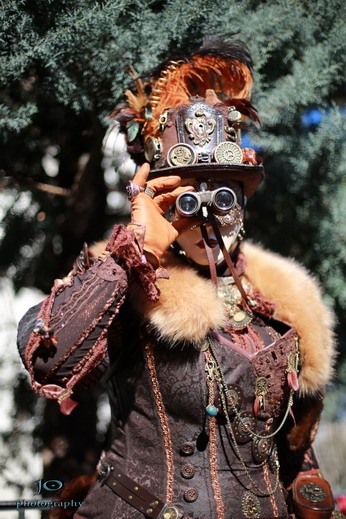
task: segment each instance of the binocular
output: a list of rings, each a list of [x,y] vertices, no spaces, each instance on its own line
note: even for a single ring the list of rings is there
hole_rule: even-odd
[[[207,205],[211,206],[214,214],[222,216],[227,214],[235,205],[237,201],[236,195],[232,189],[226,187],[222,187],[212,191],[203,191],[193,192],[191,191],[180,194],[177,198],[176,203],[176,209],[180,216],[187,217],[192,217],[197,215],[201,208]]]

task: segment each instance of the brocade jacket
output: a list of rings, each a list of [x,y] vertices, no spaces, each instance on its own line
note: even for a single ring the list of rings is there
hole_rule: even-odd
[[[220,278],[217,288],[185,262],[168,254],[164,261],[165,272],[156,280],[128,251],[130,241],[119,246],[119,235],[111,249],[117,253],[97,261],[89,268],[81,267],[41,305],[30,310],[21,321],[19,331],[19,348],[26,367],[31,375],[33,387],[40,395],[59,400],[63,412],[70,412],[80,391],[101,373],[107,358],[109,397],[112,415],[112,445],[100,465],[101,477],[94,484],[75,517],[81,519],[143,519],[148,516],[136,499],[136,492],[125,500],[104,481],[105,467],[128,476],[130,482],[154,496],[149,507],[161,502],[166,505],[157,517],[165,519],[200,519],[291,518],[287,490],[300,472],[317,473],[318,467],[311,447],[322,406],[322,395],[331,375],[333,358],[332,317],[322,302],[319,287],[301,266],[251,244],[243,244],[237,265],[248,300],[246,306],[232,277]]]

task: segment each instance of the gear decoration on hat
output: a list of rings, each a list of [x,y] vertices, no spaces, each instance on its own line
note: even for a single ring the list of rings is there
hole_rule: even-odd
[[[243,159],[243,154],[241,149],[236,143],[232,142],[222,142],[215,148],[214,152],[214,156],[217,163],[222,164],[241,164]]]
[[[224,102],[240,113],[242,117],[248,118],[258,125],[259,121],[256,109],[249,102],[253,82],[252,75],[252,61],[249,52],[243,43],[236,40],[228,41],[219,37],[207,36],[198,50],[182,59],[172,59],[168,57],[155,69],[141,76],[130,66],[130,73],[136,86],[136,93],[128,89],[124,92],[128,102],[118,105],[110,116],[120,123],[121,130],[126,136],[129,153],[135,155],[143,154],[143,140],[149,136],[158,136],[165,122],[162,116],[169,107],[171,109],[181,104],[188,104],[193,96],[205,97],[207,91],[211,89],[221,93]]]
[[[169,169],[177,166],[177,174],[183,178],[207,175],[212,176],[219,175],[239,181],[244,183],[244,192],[247,197],[252,195],[263,178],[263,168],[258,159],[255,150],[248,148],[246,153],[241,150],[241,129],[250,122],[259,125],[257,112],[250,102],[252,83],[252,63],[250,55],[244,43],[236,40],[228,40],[209,36],[203,40],[202,46],[196,51],[187,56],[169,57],[154,70],[140,76],[131,68],[135,91],[125,90],[127,102],[119,105],[111,116],[117,121],[119,129],[125,136],[128,151],[138,166],[146,160],[151,163],[150,179],[171,174]]]
[[[168,152],[167,157],[168,162],[172,167],[177,166],[184,166],[193,164],[197,161],[197,157],[195,152],[191,146],[187,144],[182,143],[178,144],[172,146]]]

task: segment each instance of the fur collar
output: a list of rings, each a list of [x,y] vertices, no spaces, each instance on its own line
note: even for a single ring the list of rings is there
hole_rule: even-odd
[[[309,395],[322,391],[331,378],[334,358],[333,316],[322,301],[320,289],[316,280],[309,275],[305,269],[294,261],[265,250],[260,246],[245,242],[241,248],[246,258],[247,266],[245,274],[254,288],[259,290],[265,298],[274,302],[276,306],[274,317],[291,325],[297,330],[300,340],[302,368],[299,377],[301,393]],[[146,298],[144,292],[133,282],[129,291],[129,297],[136,312],[145,317],[158,336],[170,346],[181,341],[198,342],[204,338],[210,329],[220,328],[225,322],[224,308],[211,281],[201,277],[190,267],[168,254],[164,263],[170,275],[169,279],[158,279],[157,283],[161,291],[160,300],[154,304]]]

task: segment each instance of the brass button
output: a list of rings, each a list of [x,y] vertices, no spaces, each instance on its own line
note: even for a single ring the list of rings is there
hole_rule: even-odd
[[[191,503],[197,500],[198,496],[198,492],[197,489],[193,488],[188,488],[184,493],[184,498],[187,502]]]
[[[181,446],[180,451],[181,454],[187,456],[187,455],[191,455],[194,453],[195,449],[193,444],[189,443],[186,443]]]
[[[171,505],[164,510],[163,519],[178,519],[179,514],[177,509]]]
[[[186,464],[182,466],[181,471],[181,475],[186,479],[190,479],[194,477],[195,473],[195,468],[193,465],[189,464]]]

